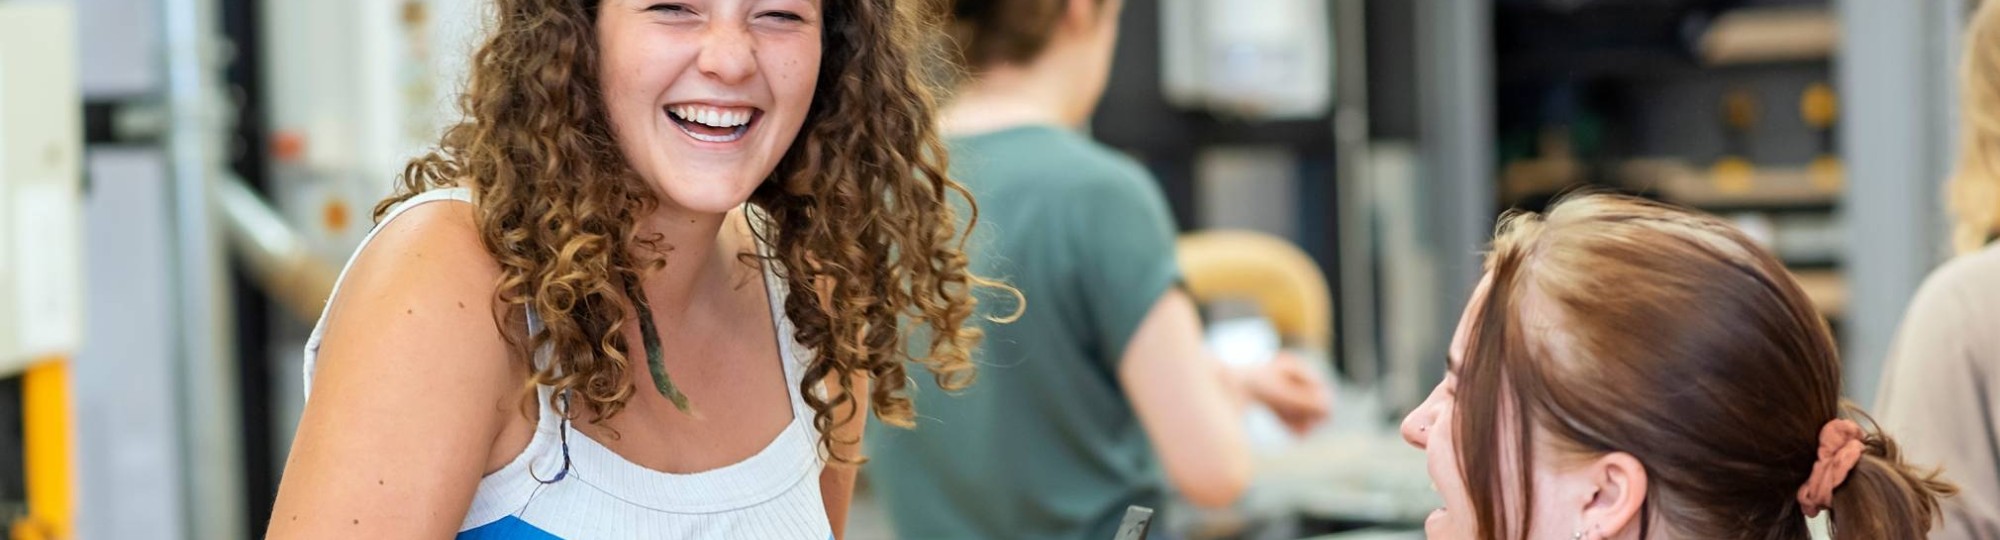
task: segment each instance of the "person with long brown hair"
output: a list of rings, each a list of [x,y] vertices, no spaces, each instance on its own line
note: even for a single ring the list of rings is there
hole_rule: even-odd
[[[1944,504],[1945,527],[1931,538],[1942,540],[2000,538],[2000,399],[2000,332],[1993,331],[2000,317],[2000,247],[1991,243],[2000,230],[2000,1],[1987,0],[1972,14],[1965,36],[1959,86],[1960,102],[1956,165],[1947,183],[1946,204],[1954,218],[1953,242],[1958,255],[1932,273],[1913,295],[1885,361],[1875,409],[1884,426],[1895,431],[1912,457],[1948,467],[1965,491]]]
[[[1908,463],[1894,440],[1874,427],[1861,410],[1840,400],[1841,363],[1828,326],[1778,260],[1723,220],[1639,199],[1593,194],[1565,198],[1544,214],[1516,213],[1503,218],[1486,263],[1487,272],[1469,304],[1450,348],[1448,375],[1402,425],[1403,437],[1428,455],[1430,474],[1445,504],[1424,523],[1430,539],[1810,539],[1808,517],[1826,513],[1835,539],[1901,540],[1922,538],[1939,515],[1939,499],[1955,491],[1938,473]]]
[[[1231,369],[1205,351],[1196,303],[1180,285],[1175,226],[1158,184],[1140,164],[1082,133],[1109,80],[1123,0],[935,0],[949,12],[950,51],[966,75],[940,113],[953,155],[952,174],[977,195],[982,211],[968,253],[976,273],[1004,277],[1032,301],[1017,322],[993,327],[979,350],[980,385],[951,397],[924,381],[915,386],[927,405],[918,429],[871,435],[869,478],[900,537],[918,539],[1098,539],[1114,537],[1129,505],[1164,511],[1169,490],[1200,507],[1228,507],[1244,493],[1253,471],[1243,412],[1250,402],[1267,404],[1295,431],[1304,431],[1328,416],[1331,394],[1302,361],[1288,355],[1252,368]],[[1016,307],[997,297],[985,307]]]
[[[889,0],[497,0],[459,105],[465,120],[447,129],[436,150],[410,163],[394,196],[377,207],[377,226],[350,262],[306,350],[309,395],[273,512],[270,538],[465,537],[830,538],[842,533],[866,413],[904,427],[914,418],[905,365],[921,366],[946,388],[962,388],[974,372],[965,352],[977,342],[972,289],[995,284],[968,272],[952,200],[965,192],[946,176],[945,151],[933,126],[933,99],[919,71],[931,22]],[[926,347],[905,349],[906,323],[929,328]]]

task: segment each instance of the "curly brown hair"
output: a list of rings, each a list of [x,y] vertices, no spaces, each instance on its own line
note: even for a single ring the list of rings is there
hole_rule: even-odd
[[[1004,285],[970,274],[950,194],[964,196],[970,224],[978,218],[969,194],[947,176],[946,152],[934,127],[934,96],[920,74],[927,39],[940,24],[921,10],[895,8],[893,0],[829,0],[823,7],[822,59],[812,106],[795,142],[750,200],[768,218],[756,229],[790,294],[783,305],[799,343],[815,350],[800,386],[827,453],[843,463],[858,460],[833,452],[835,427],[855,420],[852,375],[865,374],[873,380],[870,396],[876,415],[887,424],[910,427],[915,410],[906,390],[905,362],[924,365],[945,389],[970,385],[975,371],[968,355],[983,333],[968,322],[976,307],[972,287]],[[494,0],[489,33],[470,61],[470,80],[458,104],[465,119],[447,129],[436,149],[408,163],[395,194],[376,206],[377,219],[398,202],[430,188],[464,185],[476,191],[477,221],[485,246],[500,264],[495,321],[505,330],[532,308],[546,328],[530,337],[506,330],[521,360],[548,346],[552,361],[532,372],[530,383],[567,391],[606,419],[620,412],[635,389],[628,376],[627,309],[644,301],[627,292],[642,274],[666,265],[658,235],[638,235],[636,222],[659,205],[653,188],[631,171],[615,144],[598,85],[595,29],[598,0]],[[905,347],[902,318],[929,328],[931,339],[920,358]],[[830,377],[841,391],[824,395],[815,390]]]

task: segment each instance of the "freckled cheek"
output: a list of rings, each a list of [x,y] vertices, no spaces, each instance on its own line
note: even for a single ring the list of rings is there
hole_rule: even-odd
[[[779,87],[778,91],[782,92],[793,100],[808,101],[813,92],[817,79],[817,64],[807,59],[792,56],[773,64],[777,67],[772,76],[773,83]]]

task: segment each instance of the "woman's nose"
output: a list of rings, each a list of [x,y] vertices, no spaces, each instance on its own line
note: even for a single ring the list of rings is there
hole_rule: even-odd
[[[702,50],[697,59],[697,66],[702,73],[725,84],[739,84],[757,72],[755,42],[745,29],[730,27],[726,25],[716,25],[711,27],[705,37]]]
[[[1400,427],[1401,434],[1407,443],[1420,450],[1426,448],[1428,433],[1436,419],[1435,406],[1436,396],[1434,391],[1432,396],[1409,413],[1404,419]]]

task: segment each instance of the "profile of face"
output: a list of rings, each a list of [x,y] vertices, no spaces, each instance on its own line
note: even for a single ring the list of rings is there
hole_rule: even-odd
[[[813,100],[822,53],[822,0],[602,0],[596,17],[600,91],[618,148],[628,165],[655,189],[663,206],[704,214],[724,213],[743,203],[772,172],[798,136]]]
[[[1468,338],[1490,286],[1490,278],[1481,280],[1460,319],[1448,349],[1448,366],[1445,376],[1422,403],[1408,414],[1401,425],[1401,433],[1407,443],[1426,452],[1427,470],[1444,504],[1425,519],[1426,537],[1434,539],[1466,539],[1475,537],[1476,519],[1472,514],[1472,504],[1460,469],[1452,425],[1457,394],[1458,374],[1464,365]]]
[[[1522,475],[1532,475],[1533,500],[1529,507],[1530,527],[1525,539],[1619,538],[1637,537],[1635,511],[1644,497],[1645,481],[1643,469],[1634,457],[1621,451],[1587,457],[1556,448],[1545,431],[1538,430],[1529,471],[1518,468],[1519,435],[1524,426],[1507,399],[1493,405],[1505,409],[1497,416],[1500,430],[1498,485],[1505,508],[1519,508],[1524,497],[1518,485]],[[1444,505],[1430,514],[1425,521],[1426,538],[1457,540],[1478,538],[1478,520],[1461,462],[1454,427],[1458,407],[1459,376],[1475,358],[1467,350],[1492,286],[1490,273],[1479,282],[1458,324],[1448,350],[1448,372],[1423,403],[1406,416],[1399,431],[1407,443],[1426,453],[1427,471]],[[1508,523],[1502,537],[1513,538],[1520,524]]]

